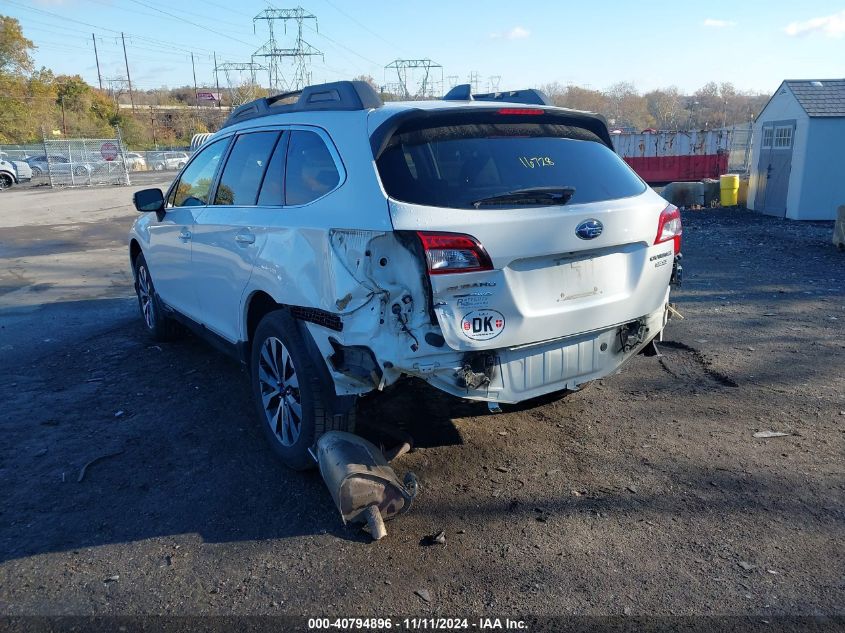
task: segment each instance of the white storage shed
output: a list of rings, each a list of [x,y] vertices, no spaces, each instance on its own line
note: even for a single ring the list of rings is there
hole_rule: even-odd
[[[845,203],[845,79],[785,80],[763,109],[754,124],[747,208],[772,215],[799,220],[835,220],[837,207]]]

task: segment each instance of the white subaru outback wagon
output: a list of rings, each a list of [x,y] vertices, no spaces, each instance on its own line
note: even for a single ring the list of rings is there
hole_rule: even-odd
[[[385,388],[407,374],[456,396],[488,402],[492,408],[570,389],[612,373],[661,333],[668,319],[669,289],[679,271],[680,212],[655,193],[614,153],[603,117],[550,106],[541,92],[530,90],[472,96],[468,86],[459,86],[439,101],[384,103],[367,83],[338,81],[252,102],[234,110],[221,130],[200,147],[167,191],[148,189],[134,195],[141,216],[130,230],[129,249],[142,316],[153,337],[170,337],[178,321],[249,364],[257,413],[272,446],[288,466],[302,469],[314,462],[308,453],[322,433],[332,429],[351,430],[356,396]]]

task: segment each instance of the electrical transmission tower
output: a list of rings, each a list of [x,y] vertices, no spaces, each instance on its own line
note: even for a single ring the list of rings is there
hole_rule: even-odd
[[[411,97],[428,98],[433,97],[442,90],[443,80],[443,66],[429,59],[397,59],[385,66],[385,78],[389,70],[395,70],[398,81],[399,94],[406,99]],[[439,71],[439,80],[435,77]],[[416,87],[412,86],[416,80]],[[412,93],[411,87],[415,88]]]
[[[479,91],[480,75],[478,71],[470,71],[468,78],[468,83],[471,85],[472,93],[478,93]]]
[[[447,75],[446,78],[448,86],[449,89],[454,88],[457,84],[459,79],[459,75]]]
[[[259,21],[266,21],[270,38],[265,44],[253,53],[252,58],[263,58],[267,60],[271,92],[284,92],[298,90],[311,82],[310,58],[314,56],[323,56],[322,52],[303,39],[303,26],[312,21],[316,31],[318,28],[317,17],[300,7],[290,9],[267,8],[254,17],[253,24]],[[281,20],[284,35],[287,35],[288,22],[295,22],[295,40],[292,46],[283,46],[279,38],[277,24]],[[286,76],[284,72],[287,61],[291,62],[292,69]]]
[[[488,92],[499,92],[499,87],[501,79],[501,75],[494,75],[488,77]]]
[[[225,77],[232,106],[234,107],[258,98],[257,91],[259,86],[256,75],[258,71],[268,70],[267,67],[253,62],[241,63],[234,63],[226,62],[215,66],[215,74],[222,71]]]

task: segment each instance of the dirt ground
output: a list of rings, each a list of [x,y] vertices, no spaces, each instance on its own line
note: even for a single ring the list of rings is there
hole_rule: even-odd
[[[414,436],[418,448],[393,464],[401,477],[409,469],[419,477],[422,491],[410,513],[388,524],[389,537],[375,545],[358,529],[345,528],[318,474],[289,472],[274,459],[253,416],[247,373],[194,338],[156,346],[146,337],[131,294],[123,240],[132,218],[128,189],[112,189],[97,209],[56,211],[59,200],[77,192],[11,192],[0,194],[0,430],[0,614],[286,614],[338,616],[433,615],[664,615],[845,616],[845,257],[830,244],[832,223],[796,223],[739,211],[685,212],[685,284],[673,295],[684,318],[670,322],[660,358],[637,357],[619,373],[566,397],[508,407],[497,416],[411,380],[360,404],[361,431],[378,440],[367,420],[400,425]],[[424,538],[445,529],[446,544],[426,545]],[[783,431],[783,437],[754,438],[757,431]]]

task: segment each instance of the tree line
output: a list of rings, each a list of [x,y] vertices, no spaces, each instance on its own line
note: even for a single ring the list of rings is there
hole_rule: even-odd
[[[555,82],[539,86],[557,106],[602,113],[613,128],[640,130],[647,129],[671,130],[686,129],[710,129],[749,123],[757,116],[767,102],[769,95],[738,91],[731,82],[709,82],[689,96],[684,94],[675,86],[640,93],[632,83],[620,82],[603,91],[576,86],[564,86]]]
[[[118,125],[127,145],[139,149],[172,145],[188,145],[193,134],[217,129],[226,115],[226,110],[209,107],[195,108],[196,96],[193,86],[136,91],[131,96],[135,110],[121,108],[119,104],[129,104],[130,96],[125,86],[106,91],[93,88],[78,75],[57,75],[47,68],[35,69],[31,54],[36,46],[24,36],[18,19],[0,15],[0,145],[38,142],[44,133],[50,137],[111,137]],[[658,129],[705,129],[749,123],[765,105],[768,96],[739,91],[730,83],[709,82],[689,96],[674,87],[654,90],[641,94],[632,83],[620,82],[603,91],[554,82],[539,86],[557,106],[602,113],[612,127],[629,130]],[[253,98],[267,95],[266,89],[256,86],[241,86],[235,92],[235,106],[242,100],[236,95],[243,94]],[[355,78],[369,82],[378,89],[371,77],[363,75]],[[222,105],[231,105],[231,94],[224,94]],[[382,93],[384,100],[396,100],[398,95]],[[186,106],[168,111],[154,106]]]

